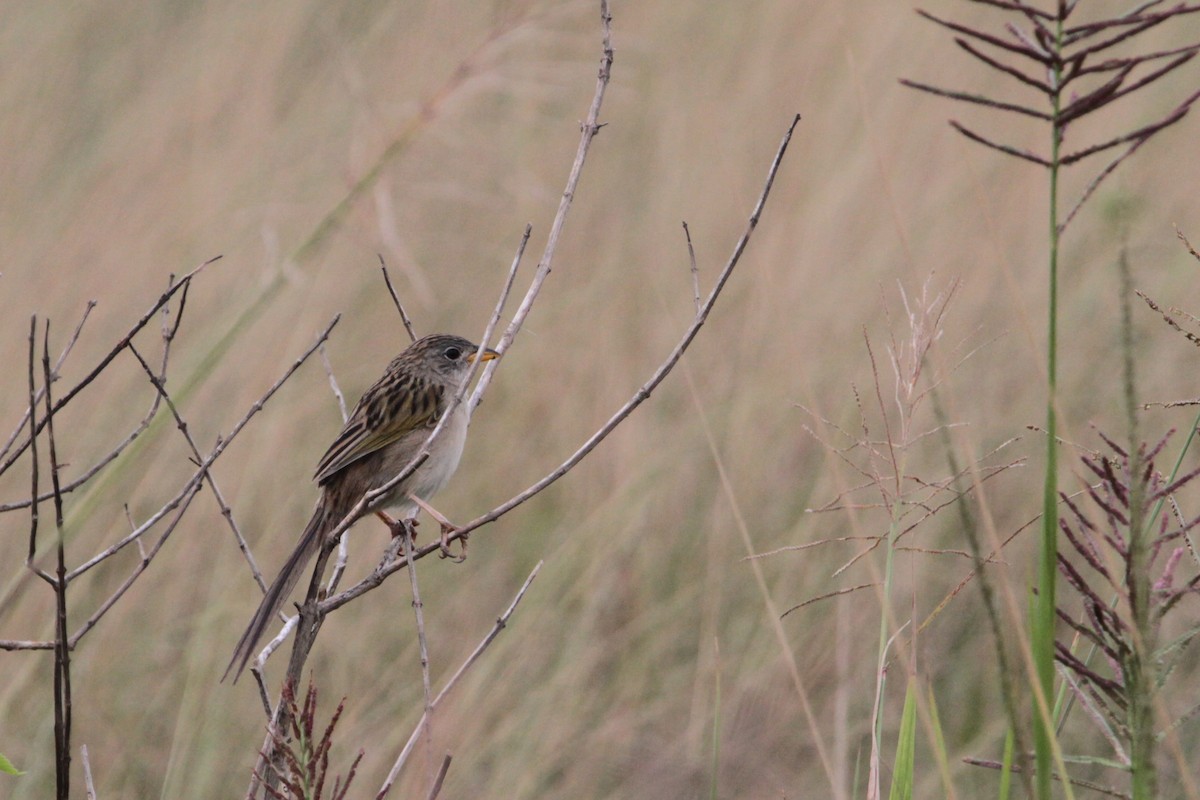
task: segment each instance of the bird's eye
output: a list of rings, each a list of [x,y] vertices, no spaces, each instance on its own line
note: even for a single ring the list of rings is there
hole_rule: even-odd
[[[449,347],[444,352],[445,357],[452,361],[458,360],[462,356],[462,351],[456,347]]]

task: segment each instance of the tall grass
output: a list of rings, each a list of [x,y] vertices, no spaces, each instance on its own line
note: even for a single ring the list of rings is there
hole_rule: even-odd
[[[1074,152],[1063,152],[1068,126],[1176,71],[1200,52],[1200,44],[1128,55],[1128,42],[1147,30],[1180,20],[1200,9],[1182,4],[1166,10],[1155,9],[1158,3],[1145,3],[1125,12],[1106,16],[1102,10],[1086,22],[1072,18],[1078,3],[1061,0],[1049,10],[1030,5],[984,0],[983,4],[1008,14],[1007,37],[996,37],[975,24],[953,23],[922,11],[923,16],[963,37],[955,42],[976,59],[1041,94],[1048,112],[982,94],[971,94],[905,81],[912,88],[1009,113],[1034,117],[1045,122],[1049,139],[1045,157],[979,134],[955,121],[951,124],[966,137],[1005,154],[1045,167],[1048,192],[1048,262],[1046,350],[1046,446],[1036,598],[1031,626],[1031,649],[1036,675],[1034,690],[1034,732],[1037,796],[1051,798],[1053,772],[1066,773],[1053,731],[1058,716],[1049,703],[1055,692],[1055,672],[1059,515],[1059,273],[1063,231],[1102,181],[1149,139],[1182,119],[1200,94],[1195,92],[1157,121],[1074,147]],[[1129,687],[1135,752],[1132,768],[1134,798],[1155,797],[1156,777],[1148,705],[1151,689],[1141,666],[1125,672],[1135,683]],[[1060,176],[1066,166],[1127,144],[1127,148],[1093,175],[1077,203],[1067,214],[1060,213]],[[1130,545],[1130,602],[1140,615],[1147,612],[1145,552],[1136,531]],[[1139,474],[1137,427],[1129,422],[1134,475]],[[1126,403],[1133,421],[1132,361],[1127,359]],[[1149,633],[1148,618],[1139,618],[1134,627]],[[1139,530],[1141,502],[1138,487],[1134,498]],[[1139,645],[1138,665],[1149,653]],[[1127,301],[1132,288],[1125,285],[1121,294]],[[1008,61],[994,59],[995,54],[1009,56]]]
[[[723,487],[687,387],[673,379],[578,473],[473,542],[467,563],[427,568],[421,576],[434,680],[465,658],[539,558],[547,562],[521,609],[436,724],[436,746],[455,751],[444,797],[696,797],[863,796],[872,732],[881,602],[872,589],[836,596],[779,620],[789,654],[764,619],[764,590],[777,608],[876,578],[865,560],[831,578],[864,542],[845,541],[757,560],[758,588],[730,503],[735,497],[754,550],[762,552],[824,538],[885,533],[866,508],[835,516],[803,513],[854,484],[850,469],[804,434],[800,403],[849,430],[859,418],[847,385],[872,386],[861,330],[884,342],[880,289],[893,309],[906,243],[915,266],[904,285],[963,277],[946,323],[946,342],[978,350],[940,383],[959,469],[948,469],[942,447],[915,447],[905,468],[910,476],[973,475],[968,465],[1046,417],[1045,272],[1044,173],[1010,164],[938,127],[943,101],[897,90],[892,76],[944,74],[962,64],[904,4],[837,4],[821,11],[785,0],[737,6],[637,3],[614,7],[618,63],[608,108],[547,294],[476,417],[463,463],[438,509],[464,520],[554,464],[623,400],[693,311],[680,219],[687,219],[705,278],[756,194],[779,128],[796,108],[806,115],[755,241],[689,361],[729,483]],[[27,317],[35,309],[62,331],[92,297],[101,302],[69,372],[105,347],[171,273],[221,251],[226,257],[188,302],[191,322],[173,356],[180,375],[208,370],[185,409],[198,441],[208,443],[337,311],[346,312],[328,353],[347,396],[367,386],[407,338],[377,275],[382,251],[418,330],[464,330],[485,317],[522,226],[552,213],[595,77],[595,9],[591,3],[466,3],[331,6],[325,3],[151,5],[51,14],[34,3],[7,8],[0,50],[6,69],[0,119],[0,364],[23,364]],[[92,646],[78,651],[74,739],[88,748],[99,797],[228,796],[243,789],[263,725],[253,686],[217,687],[216,678],[256,592],[208,494],[196,516]],[[1127,232],[1141,289],[1187,307],[1193,267],[1169,237],[1168,220],[1193,229],[1200,163],[1179,156],[1191,146],[1192,121],[1166,131],[1096,191],[1095,202],[1073,220],[1060,257],[1058,435],[1085,442],[1084,419],[1118,431],[1124,418],[1111,382],[1116,289],[1106,222],[1090,209],[1131,196],[1143,201]],[[884,788],[892,775],[909,665],[918,665],[912,796],[993,797],[1005,776],[961,762],[966,755],[1000,759],[1008,725],[985,611],[962,589],[910,645],[902,635],[880,711]],[[354,788],[376,787],[422,712],[419,659],[402,580],[325,629],[311,669],[325,697],[347,697],[329,761],[343,770],[365,746]],[[307,368],[278,396],[274,420],[234,446],[217,477],[264,568],[279,564],[317,497],[308,477],[340,418],[322,369]],[[26,774],[0,774],[0,796],[42,799],[54,778],[49,675],[36,659],[0,652],[0,751]],[[973,571],[948,508],[897,546],[889,595],[900,622],[921,622]],[[985,557],[1033,516],[1043,484],[1043,434],[1028,434],[990,464],[1036,458],[1037,470],[1012,468],[984,481],[971,506]],[[188,453],[168,426],[146,451],[147,468],[122,474],[67,542],[82,549],[123,526],[187,465]],[[140,368],[122,361],[87,412],[61,418],[65,462],[85,465],[142,407]],[[1134,346],[1141,399],[1179,399],[1196,393],[1194,353],[1164,328],[1148,327]],[[0,573],[0,638],[48,636],[48,599],[33,596],[14,558]],[[988,563],[1007,636],[1024,635],[1027,619],[1008,615],[1005,594],[1034,581],[1032,537],[1021,533]],[[1110,108],[1112,130],[1141,126],[1176,101],[1157,84]],[[988,132],[1024,148],[1043,146],[1047,136],[1017,120],[987,118]],[[351,536],[351,571],[381,549],[380,532],[361,525]],[[929,757],[935,718],[925,687],[936,695],[951,790]],[[23,382],[0,381],[5,435],[25,403]],[[367,189],[354,188],[411,125],[416,132]],[[1171,676],[1181,688],[1197,678],[1197,661],[1185,647]],[[28,520],[0,516],[0,542],[23,542]],[[207,365],[205,355],[231,333],[242,357]],[[319,246],[287,260],[351,194]],[[1078,198],[1088,180],[1079,169],[1064,171],[1059,197]],[[1191,425],[1158,407],[1146,412],[1145,428]],[[982,69],[971,84],[980,92],[1002,89],[1009,78]],[[1174,730],[1182,753],[1196,752],[1197,730],[1186,720]],[[806,723],[788,661],[801,674],[815,725]],[[1185,786],[1172,754],[1159,792]],[[122,577],[116,569],[97,574],[94,601]],[[1176,720],[1190,708],[1183,693],[1161,697]],[[865,76],[860,95],[844,65],[849,54]],[[816,743],[844,768],[827,776]],[[393,796],[421,796],[425,780],[413,780]],[[1101,767],[1071,764],[1072,773],[1099,780]],[[1101,123],[1085,118],[1069,134],[1089,135]],[[27,488],[3,481],[3,500]]]

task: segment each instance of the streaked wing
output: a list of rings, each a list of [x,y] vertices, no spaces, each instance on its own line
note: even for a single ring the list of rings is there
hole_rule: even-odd
[[[395,371],[389,370],[383,378],[365,392],[341,432],[318,463],[315,479],[320,484],[350,464],[395,442],[411,431],[436,424],[444,399],[444,387],[415,377],[408,371]]]

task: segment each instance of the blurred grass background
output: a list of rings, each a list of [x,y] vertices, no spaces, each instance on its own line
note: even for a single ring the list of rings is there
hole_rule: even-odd
[[[946,319],[943,391],[963,463],[1018,435],[1008,457],[1033,460],[986,485],[997,531],[1004,536],[1037,514],[1042,414],[1045,244],[1043,175],[962,140],[944,122],[951,114],[1022,146],[1041,148],[1042,132],[902,89],[899,76],[998,93],[1008,91],[902,3],[823,4],[777,0],[614,5],[615,78],[547,289],[477,415],[461,471],[437,503],[452,519],[467,520],[519,491],[556,465],[640,386],[692,317],[682,220],[689,222],[706,282],[732,249],[791,114],[804,115],[754,242],[686,361],[696,393],[678,373],[568,478],[473,538],[467,563],[420,562],[434,679],[444,681],[481,638],[539,558],[547,562],[514,620],[435,721],[437,757],[414,759],[394,797],[423,796],[428,764],[455,753],[443,797],[700,797],[797,797],[844,796],[866,776],[878,601],[869,589],[790,614],[782,623],[818,725],[808,725],[699,420],[706,417],[755,551],[887,530],[872,514],[805,515],[857,480],[807,433],[801,403],[853,431],[859,426],[852,384],[870,401],[872,377],[862,336],[904,335],[900,290],[963,279]],[[0,404],[7,434],[26,405],[25,358],[29,314],[49,317],[59,346],[90,298],[100,302],[64,374],[78,379],[179,272],[224,253],[194,286],[172,358],[172,387],[200,381],[181,406],[199,441],[211,444],[340,311],[329,357],[351,402],[407,341],[378,273],[376,252],[385,255],[417,329],[479,335],[525,222],[535,224],[525,275],[533,268],[570,164],[600,58],[598,12],[592,2],[289,3],[9,4],[0,31],[0,299]],[[146,575],[75,653],[75,744],[87,744],[101,797],[211,797],[243,791],[265,724],[252,682],[216,683],[258,593],[207,490]],[[1173,222],[1198,241],[1196,127],[1191,119],[1158,137],[1106,184],[1067,235],[1060,319],[1064,439],[1096,446],[1089,424],[1120,433],[1116,254],[1127,245],[1139,289],[1195,312],[1194,263],[1174,239]],[[329,712],[346,695],[334,769],[366,747],[356,793],[373,792],[421,713],[420,670],[407,580],[394,580],[329,621],[309,662]],[[309,476],[340,420],[317,362],[303,368],[214,470],[269,579],[317,498]],[[961,756],[999,757],[1003,730],[990,638],[972,586],[918,639],[917,669],[936,695],[960,797],[994,790],[995,774],[959,763]],[[68,557],[82,558],[127,529],[122,504],[144,518],[191,472],[177,432],[160,424],[139,454],[70,507]],[[0,749],[29,774],[0,778],[0,796],[47,797],[53,778],[50,654],[2,654]],[[61,460],[82,469],[139,417],[153,393],[126,356],[57,423]],[[49,638],[54,598],[22,568],[29,518],[18,512],[0,518],[7,558],[0,582],[0,637]],[[837,543],[759,561],[778,609],[879,576],[869,559],[837,579],[830,575],[858,546]],[[1176,400],[1198,393],[1192,348],[1139,307],[1139,387],[1145,400]],[[896,583],[919,620],[969,571],[969,562],[952,555],[904,554]],[[1119,103],[1104,129],[1078,130],[1079,141],[1149,122],[1180,99],[1171,80]],[[99,569],[70,595],[76,623],[132,569],[133,554]],[[395,156],[334,228],[293,259],[321,221],[400,136]],[[1031,536],[1009,548],[999,575],[1021,598],[1029,579]],[[364,522],[350,540],[355,575],[374,562],[384,531]],[[945,473],[945,456],[931,438],[909,453],[910,472],[933,479]],[[922,526],[916,545],[964,549],[948,513]],[[1186,409],[1147,413],[1147,437],[1191,423]],[[939,791],[928,749],[918,751],[919,796]],[[4,501],[28,491],[20,468],[0,482]],[[936,10],[987,23],[980,9],[946,0]],[[903,681],[891,682],[887,730],[898,725]],[[1064,196],[1073,203],[1091,172],[1069,172]],[[719,678],[720,761],[710,759]],[[815,749],[818,736],[838,777],[832,787]],[[958,343],[977,353],[951,372]],[[1195,680],[1194,654],[1174,679]]]

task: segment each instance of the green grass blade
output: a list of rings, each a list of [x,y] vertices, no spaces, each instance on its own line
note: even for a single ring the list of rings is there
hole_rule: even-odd
[[[889,796],[890,800],[911,800],[913,792],[916,715],[916,698],[914,684],[910,679],[907,689],[905,702],[902,714],[895,759],[891,789]]]
[[[1011,789],[1013,760],[1014,756],[1014,730],[1010,727],[1006,735],[1003,753],[998,800],[1009,800]]]

